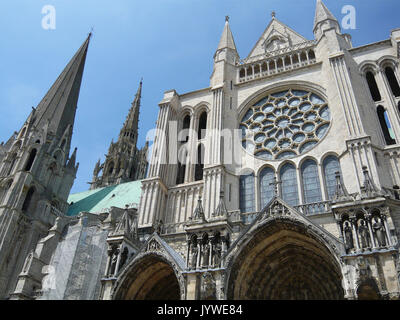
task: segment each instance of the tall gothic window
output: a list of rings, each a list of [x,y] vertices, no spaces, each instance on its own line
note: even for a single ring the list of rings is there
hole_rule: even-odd
[[[386,111],[382,106],[378,106],[377,109],[377,113],[379,121],[385,141],[387,145],[392,145],[396,143],[394,136],[393,130],[390,124],[390,122]]]
[[[280,176],[282,192],[282,199],[292,206],[295,206],[299,204],[299,199],[297,182],[296,169],[292,164],[288,163],[281,168],[280,172]]]
[[[254,212],[255,210],[255,192],[254,179],[254,175],[252,172],[252,174],[240,176],[240,187],[239,185],[240,191],[240,195],[239,199],[240,205],[240,209],[242,213],[249,212]]]
[[[203,112],[200,117],[199,121],[198,132],[198,138],[199,140],[204,138],[206,133],[207,123],[207,112]]]
[[[6,175],[10,175],[12,172],[14,168],[17,158],[17,154],[15,153],[11,155],[10,168],[9,166],[8,174]]]
[[[35,192],[35,188],[33,187],[31,187],[28,191],[22,207],[22,211],[25,213],[26,213],[30,206],[33,196]]]
[[[318,168],[316,162],[310,159],[308,159],[303,163],[301,167],[302,181],[304,193],[304,197],[305,203],[314,203],[322,201],[322,196],[319,178],[318,172]]]
[[[32,149],[29,156],[28,160],[25,167],[25,171],[30,171],[32,167],[34,161],[37,153],[37,150],[36,149]]]
[[[197,162],[195,168],[195,181],[198,181],[203,180],[204,161],[204,148],[203,144],[201,144],[198,146],[197,155]]]
[[[109,165],[108,173],[110,176],[113,172],[114,168],[114,162],[111,162]]]
[[[275,174],[274,170],[272,168],[266,167],[261,171],[260,176],[260,190],[261,208],[264,208],[268,203],[274,196],[274,185],[271,184],[274,182]]]
[[[392,92],[395,97],[399,97],[400,95],[400,87],[395,74],[392,68],[390,67],[386,67],[385,70],[385,74]]]
[[[328,156],[328,157],[324,159],[323,164],[325,183],[327,194],[329,200],[332,200],[336,190],[336,172],[340,172],[340,165],[338,160],[337,157],[333,156]]]
[[[187,151],[184,149],[183,148],[179,157],[178,155],[178,164],[177,173],[176,184],[180,184],[184,183],[185,179],[186,165]]]
[[[372,97],[374,101],[381,101],[381,94],[380,94],[378,86],[376,82],[374,74],[372,72],[368,71],[366,74],[366,78],[369,88]]]
[[[186,115],[183,120],[183,124],[182,128],[184,132],[185,136],[185,140],[184,141],[185,143],[188,142],[189,139],[188,132],[186,132],[190,127],[190,115]]]

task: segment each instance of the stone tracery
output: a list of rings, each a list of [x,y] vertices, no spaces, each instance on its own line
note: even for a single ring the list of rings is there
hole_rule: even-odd
[[[325,136],[330,124],[331,117],[329,108],[325,101],[318,95],[310,91],[291,89],[270,94],[252,105],[246,112],[241,120],[240,127],[242,131],[242,145],[247,151],[264,160],[282,159],[291,158],[310,150]]]

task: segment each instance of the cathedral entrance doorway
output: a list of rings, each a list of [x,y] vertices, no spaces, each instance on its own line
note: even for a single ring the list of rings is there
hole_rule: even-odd
[[[241,299],[268,300],[272,299],[281,300],[320,300],[325,299],[332,300],[343,299],[344,294],[341,283],[341,273],[339,265],[324,243],[309,233],[306,227],[296,223],[286,221],[272,221],[257,232],[247,244],[242,248],[234,259],[228,277],[228,285],[227,298],[235,300]]]
[[[173,269],[169,263],[157,255],[148,255],[135,264],[124,278],[119,290],[115,293],[115,299],[120,300],[180,300],[180,285]]]

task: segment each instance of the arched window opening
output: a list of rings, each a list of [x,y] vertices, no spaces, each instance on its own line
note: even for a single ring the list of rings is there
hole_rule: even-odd
[[[316,59],[315,52],[312,50],[310,50],[309,53],[309,59],[311,60],[315,60]]]
[[[280,172],[280,176],[282,192],[282,197],[285,202],[292,206],[295,206],[299,204],[299,199],[297,182],[296,169],[292,164],[288,163],[281,168]]]
[[[399,97],[400,95],[400,87],[398,81],[394,72],[392,68],[390,67],[386,67],[385,70],[385,74],[392,92],[395,97]]]
[[[114,169],[114,162],[111,162],[109,165],[108,174],[111,175],[113,173]]]
[[[253,75],[253,71],[251,67],[248,67],[247,70],[247,76],[252,76]]]
[[[298,55],[293,55],[292,59],[293,63],[294,64],[298,64],[299,62]]]
[[[259,74],[260,72],[260,66],[258,65],[257,64],[254,68],[254,70],[255,74]]]
[[[376,103],[376,101],[380,101],[382,100],[381,95],[379,91],[378,85],[377,85],[374,74],[372,72],[368,71],[366,74],[366,78],[368,85],[372,98]]]
[[[302,62],[307,62],[307,54],[304,52],[302,52],[300,56],[301,63]]]
[[[283,68],[283,59],[281,58],[280,57],[277,61],[277,66],[278,70],[282,68]]]
[[[266,63],[264,62],[262,65],[262,72],[266,72],[268,69],[268,67]]]
[[[36,149],[32,149],[29,156],[27,163],[25,167],[25,171],[30,171],[32,167],[34,161],[37,153],[37,150]]]
[[[260,176],[260,190],[261,208],[264,208],[274,196],[274,185],[271,184],[274,183],[275,177],[275,173],[273,169],[268,167],[266,167],[261,171]]]
[[[184,150],[182,151],[181,152],[179,157],[178,155],[178,165],[176,183],[177,185],[180,184],[184,183],[185,181],[186,164],[187,152],[188,151]]]
[[[183,132],[184,136],[185,134],[185,139],[184,141],[185,143],[188,142],[189,138],[189,133],[188,131],[190,127],[190,115],[186,115],[183,120],[183,127],[182,125]]]
[[[287,67],[291,65],[291,63],[290,56],[286,56],[285,59],[285,66]]]
[[[269,69],[270,71],[274,71],[276,67],[275,68],[275,64],[273,60],[272,59],[269,63]]]
[[[305,203],[316,203],[322,201],[322,196],[319,178],[318,172],[318,168],[316,162],[308,158],[302,165],[301,170],[302,178],[302,182],[304,194],[304,199]],[[318,208],[314,212],[318,211],[319,207],[315,207]]]
[[[336,190],[336,172],[340,172],[340,164],[336,156],[328,156],[328,157],[324,159],[323,164],[325,183],[327,194],[328,200],[332,200],[335,194]]]
[[[204,162],[204,147],[201,143],[198,147],[197,154],[197,162],[195,168],[195,181],[198,181],[203,180]]]
[[[15,152],[12,156],[11,154],[10,162],[10,166],[8,172],[7,176],[8,174],[9,176],[12,172],[16,163],[17,158],[17,154]]]
[[[254,175],[252,172],[252,174],[240,176],[239,187],[239,193],[240,193],[239,197],[240,211],[243,213],[250,212],[254,212],[255,210],[255,196]]]
[[[245,76],[245,69],[243,68],[241,68],[239,74],[240,78],[244,78]]]
[[[35,192],[35,188],[33,187],[31,187],[28,191],[23,204],[22,208],[22,212],[26,213],[30,206],[33,196]]]
[[[206,135],[207,121],[207,112],[203,112],[200,117],[199,121],[198,132],[198,139],[204,139],[205,135]]]
[[[387,145],[392,145],[396,143],[394,136],[393,130],[390,123],[386,110],[381,106],[377,106],[377,113],[379,121],[385,141]]]

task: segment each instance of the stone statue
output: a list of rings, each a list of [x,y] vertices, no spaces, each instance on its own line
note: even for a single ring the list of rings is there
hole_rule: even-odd
[[[203,264],[202,262],[203,267],[207,267],[209,264],[210,248],[209,244],[207,242],[205,245],[204,243],[203,250]]]
[[[354,248],[353,236],[350,223],[347,220],[344,224],[345,243],[346,250],[349,250]]]
[[[213,253],[214,251],[213,258],[213,263],[215,267],[216,267],[219,262],[221,258],[222,250],[222,245],[220,241],[217,241],[214,246],[214,248]]]
[[[191,267],[194,269],[196,269],[197,265],[198,249],[197,244],[195,243],[193,244],[192,245],[191,262]]]
[[[359,235],[360,235],[361,245],[362,248],[366,248],[370,247],[370,240],[369,231],[364,220],[360,220],[360,225],[358,229]]]
[[[119,268],[120,270],[123,267],[127,260],[128,256],[128,249],[125,247],[121,255],[121,258]]]
[[[113,251],[111,261],[110,275],[113,276],[115,272],[118,258],[119,253],[119,249],[117,248]]]
[[[375,237],[377,240],[379,247],[381,247],[386,246],[386,242],[385,231],[384,227],[381,222],[381,220],[377,217],[376,216],[373,218],[373,222],[372,227],[374,231],[375,235]]]

